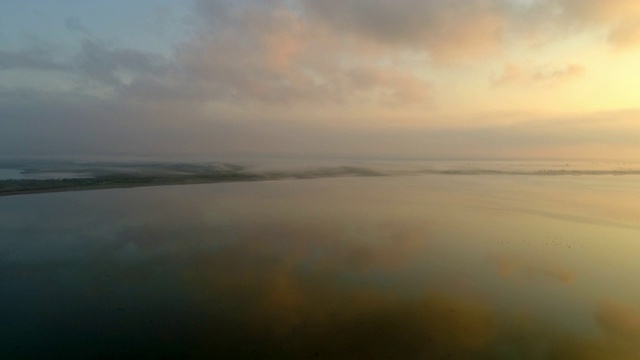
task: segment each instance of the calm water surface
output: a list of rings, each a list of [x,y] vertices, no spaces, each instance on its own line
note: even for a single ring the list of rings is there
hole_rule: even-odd
[[[324,179],[161,187],[0,197],[0,353],[5,358],[318,358],[341,359],[640,359],[640,176],[428,175],[424,176]]]

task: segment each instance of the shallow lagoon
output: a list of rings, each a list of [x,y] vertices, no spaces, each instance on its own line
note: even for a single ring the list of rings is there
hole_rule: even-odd
[[[637,176],[447,175],[426,175],[297,180],[123,189],[0,197],[0,313],[4,314],[0,350],[10,358],[66,357],[133,358],[347,358],[592,359],[635,358],[640,356],[640,286],[636,286],[640,267],[640,189]]]

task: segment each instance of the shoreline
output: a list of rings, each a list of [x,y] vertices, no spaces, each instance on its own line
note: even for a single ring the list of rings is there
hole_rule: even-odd
[[[489,170],[426,170],[407,173],[383,173],[367,169],[347,167],[320,171],[261,173],[230,173],[196,174],[184,176],[141,176],[109,175],[85,178],[50,179],[42,180],[0,180],[0,197],[61,192],[118,189],[142,187],[207,184],[295,179],[301,180],[310,179],[346,177],[366,177],[389,176],[427,175],[464,176],[489,176],[494,175],[548,177],[610,176],[640,175],[640,170],[630,171],[607,171],[589,170],[585,171],[547,170],[532,172],[517,172]]]
[[[304,179],[370,176],[384,176],[385,174],[363,168],[347,166],[300,171],[275,171],[260,173],[244,171],[242,167],[228,164],[216,167],[192,165],[188,164],[176,164],[167,166],[161,166],[135,167],[136,174],[128,174],[107,169],[110,173],[88,177],[48,179],[12,179],[0,180],[0,196],[11,196],[60,192],[96,190],[155,186],[205,184],[292,179]],[[175,171],[186,171],[186,174],[177,175],[169,174]],[[104,170],[99,169],[91,169],[94,174]]]
[[[255,181],[276,180],[264,178],[262,179],[257,178],[237,179],[198,179],[186,178],[184,179],[169,181],[157,181],[145,183],[138,183],[134,182],[128,183],[108,183],[85,185],[75,185],[52,187],[46,187],[46,185],[40,188],[29,188],[5,190],[0,190],[0,197],[11,196],[65,192],[100,190],[136,188],[141,187],[166,186],[191,185],[221,183],[244,182]],[[57,182],[57,180],[52,180]]]

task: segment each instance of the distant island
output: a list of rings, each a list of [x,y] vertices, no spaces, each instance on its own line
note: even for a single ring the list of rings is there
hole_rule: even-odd
[[[379,176],[384,174],[369,169],[348,166],[326,167],[310,170],[288,171],[279,171],[275,170],[259,172],[250,171],[244,166],[225,163],[214,164],[150,163],[111,163],[89,164],[57,163],[30,163],[20,171],[20,178],[0,179],[0,196],[70,191],[170,185],[178,185],[290,179],[304,179],[345,176]],[[5,169],[19,167],[17,162],[10,165],[4,164]]]
[[[213,175],[189,176],[103,176],[92,178],[71,178],[32,180],[0,180],[0,196],[24,194],[66,191],[88,190],[150,186],[167,185],[190,184],[225,182],[250,181],[264,180],[259,176],[235,174],[225,175],[222,174],[218,175]]]

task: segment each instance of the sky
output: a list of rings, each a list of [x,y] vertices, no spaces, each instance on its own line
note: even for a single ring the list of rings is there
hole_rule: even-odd
[[[562,158],[640,160],[640,1],[632,0],[200,0],[177,1],[165,0],[110,1],[92,0],[3,0],[0,4],[0,157],[57,156],[317,156],[407,158]]]

